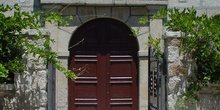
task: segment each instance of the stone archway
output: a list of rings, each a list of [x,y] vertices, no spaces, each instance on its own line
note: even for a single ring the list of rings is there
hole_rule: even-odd
[[[104,18],[98,18],[100,19],[95,19],[88,22],[79,27],[73,34],[69,44],[70,50],[69,65],[69,69],[72,70],[75,68],[84,67],[86,64],[87,71],[81,74],[76,81],[72,82],[69,78],[68,84],[69,88],[69,110],[138,110],[138,56],[137,58],[138,46],[137,41],[130,29],[123,23],[119,21],[114,19]]]

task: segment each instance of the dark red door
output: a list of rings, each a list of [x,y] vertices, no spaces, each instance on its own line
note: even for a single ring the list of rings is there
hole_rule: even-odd
[[[87,31],[80,34],[76,32],[75,36],[84,36],[85,40],[83,44],[71,50],[70,51],[69,69],[75,71],[79,76],[76,81],[69,80],[69,110],[138,110],[138,89],[137,78],[138,74],[137,69],[137,50],[135,50],[136,46],[133,46],[135,41],[133,36],[130,36],[130,29],[127,33],[126,29],[120,28],[121,25],[118,24],[118,21],[112,21],[109,19],[99,19],[98,21],[94,21],[89,25],[87,24],[86,28],[83,28],[83,31]],[[74,70],[78,68],[79,70],[81,67],[81,71]],[[93,29],[93,32],[88,30]],[[109,25],[106,21],[110,22]],[[89,29],[88,27],[93,27]],[[120,29],[124,31],[120,31]]]

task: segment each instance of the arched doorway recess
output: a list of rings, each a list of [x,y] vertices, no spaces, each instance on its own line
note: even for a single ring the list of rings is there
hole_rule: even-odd
[[[108,18],[99,18],[90,21],[84,24],[77,29],[72,36],[69,45],[70,56],[69,59],[69,69],[84,67],[86,66],[86,70],[78,77],[76,81],[68,80],[69,93],[69,110],[138,110],[138,59],[137,54],[138,48],[138,44],[136,39],[127,25],[117,20]]]

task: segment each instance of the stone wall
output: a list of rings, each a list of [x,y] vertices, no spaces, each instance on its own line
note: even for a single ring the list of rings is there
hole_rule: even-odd
[[[191,68],[195,66],[195,62],[191,60],[186,60],[184,56],[181,53],[180,48],[179,50],[180,44],[179,37],[181,37],[181,33],[179,32],[171,32],[167,31],[165,35],[165,39],[166,43],[165,44],[166,56],[168,63],[167,62],[168,72],[167,92],[168,102],[168,109],[171,110],[179,110],[177,101],[178,97],[179,96],[184,92],[186,83],[185,80],[188,75],[191,75]],[[180,9],[180,10],[184,8],[190,8],[192,7],[196,9],[197,13],[197,15],[206,14],[209,16],[211,16],[215,14],[220,14],[220,1],[218,0],[168,0],[168,8],[173,8],[175,7]],[[188,110],[216,110],[220,109],[219,106],[219,100],[220,94],[214,90],[216,86],[217,85],[210,85],[210,86],[206,88],[205,87],[203,91],[199,93],[200,99],[201,100],[197,102],[195,101],[191,101],[195,103],[190,104],[184,103],[188,106]]]
[[[183,108],[181,107],[184,107],[184,110],[216,110],[220,109],[220,93],[216,91],[216,87],[220,87],[217,85],[211,85],[205,88],[200,92],[198,93],[200,100],[200,101],[191,100],[192,103],[185,102],[183,101],[184,106],[180,106],[182,104],[176,100],[180,99],[179,96],[181,96],[185,90],[186,84],[186,80],[187,76],[192,75],[191,70],[192,67],[193,69],[196,65],[194,64],[196,63],[182,55],[180,49],[180,38],[182,33],[180,32],[173,32],[167,31],[165,35],[165,51],[167,62],[167,69],[168,67],[167,75],[168,73],[167,82],[167,104],[168,110],[179,110]]]
[[[47,70],[46,66],[41,59],[39,62],[35,62],[36,58],[31,55],[26,56],[24,53],[23,57],[23,61],[26,65],[27,69],[24,73],[16,73],[14,76],[14,84],[0,84],[0,109],[3,110],[46,110],[47,108],[47,74]],[[29,35],[35,35],[35,31],[31,30],[30,30],[26,32]],[[44,40],[42,39],[38,44],[37,46],[42,46]],[[32,40],[30,40],[31,44]],[[45,34],[47,33],[42,32]],[[27,37],[26,34],[25,37]]]
[[[38,63],[34,63],[35,58],[33,56],[29,56],[23,55],[23,59],[26,64],[27,69],[28,70],[23,73],[19,73],[15,74],[14,79],[14,84],[0,84],[0,110],[46,110],[48,105],[47,103],[48,99],[47,96],[47,82],[48,84],[47,76],[48,74],[47,69],[45,64],[41,61]],[[30,11],[35,10],[39,10],[40,8],[40,1],[38,0],[0,0],[0,4],[6,4],[10,6],[12,6],[16,3],[17,3],[21,6],[21,10]],[[26,30],[25,32],[24,30],[25,37],[29,36],[33,36],[37,34],[35,30]],[[42,29],[43,34],[48,37],[49,33],[46,30]],[[12,12],[8,12],[4,15],[9,16],[13,14]],[[42,41],[40,41],[38,46],[42,46]],[[31,44],[31,39],[30,42]]]

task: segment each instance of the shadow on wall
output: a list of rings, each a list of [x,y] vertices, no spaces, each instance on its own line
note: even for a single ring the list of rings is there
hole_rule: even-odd
[[[42,71],[45,71],[43,70],[39,71],[33,70],[28,74],[16,75],[16,79],[15,80],[16,82],[14,86],[15,86],[13,90],[6,90],[0,91],[0,109],[3,110],[26,109],[24,110],[34,110],[39,109],[46,108],[47,104],[47,97],[46,86],[46,82],[42,80],[42,76],[46,76],[46,73]],[[44,86],[46,87],[43,87]]]
[[[197,106],[200,108],[198,109],[209,110],[218,110],[220,107],[220,93],[216,94],[205,93],[201,94],[200,93],[200,98],[201,98],[199,102],[198,101]]]
[[[46,92],[47,86],[47,71],[45,67],[46,67],[43,63],[43,61],[33,63],[35,58],[33,57],[28,56],[24,57],[24,60],[27,65],[27,71],[26,71],[22,74],[15,74],[14,81],[15,82],[14,85],[12,83],[13,89],[9,90],[4,90],[0,91],[0,110],[45,110],[47,107],[47,90]]]

